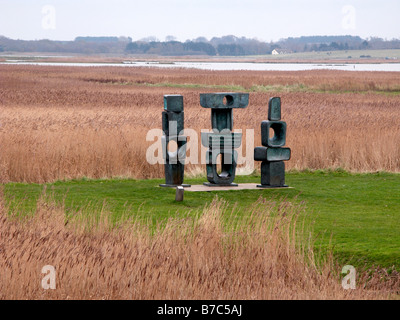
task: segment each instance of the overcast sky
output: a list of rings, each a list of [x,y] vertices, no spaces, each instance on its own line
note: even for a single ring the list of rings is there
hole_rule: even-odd
[[[0,0],[0,34],[10,38],[30,40],[37,39],[72,40],[77,36],[129,36],[136,40],[153,35],[163,41],[167,35],[172,35],[181,41],[203,36],[209,39],[214,36],[231,35],[250,37],[265,41],[275,41],[283,38],[307,35],[358,35],[364,38],[374,36],[390,39],[400,37],[400,0],[258,0],[149,0],[139,1],[117,0],[109,1],[99,0]]]

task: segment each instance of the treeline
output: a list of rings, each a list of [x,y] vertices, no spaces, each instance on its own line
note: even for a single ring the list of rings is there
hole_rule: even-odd
[[[213,56],[217,55],[217,51],[211,44],[207,43],[188,42],[182,43],[177,41],[159,42],[143,42],[139,41],[137,42],[132,42],[128,44],[125,49],[126,52],[132,54],[149,54],[164,55],[166,56],[171,55],[175,56],[184,55],[206,55]]]
[[[73,41],[62,41],[40,40],[31,41],[21,40],[15,40],[0,36],[0,51],[23,52],[44,52],[67,53],[96,54],[146,54],[170,56],[188,55],[231,56],[264,55],[271,54],[274,49],[279,53],[289,53],[317,51],[359,50],[374,49],[400,49],[400,39],[387,40],[376,38],[363,39],[357,36],[314,36],[282,39],[276,42],[263,42],[256,39],[229,35],[221,37],[214,37],[210,40],[201,37],[183,42],[178,41],[172,36],[168,36],[166,41],[159,41],[154,36],[134,42],[130,37],[78,37]]]
[[[255,55],[270,54],[272,49],[269,45],[258,42],[254,45],[242,45],[229,43],[225,44],[221,43],[221,44],[214,45],[208,42],[201,42],[187,41],[183,43],[178,41],[160,42],[143,42],[139,41],[130,43],[126,46],[126,52],[132,54],[146,54],[169,55],[177,56],[182,55],[205,55],[214,56],[218,55],[223,56],[232,56]]]
[[[386,40],[376,37],[372,37],[368,40],[355,36],[310,36],[308,37],[290,38],[282,40],[278,43],[279,48],[283,48],[292,52],[326,51],[350,50],[383,49],[400,49],[400,39]]]
[[[279,53],[294,53],[299,52],[322,51],[356,50],[377,49],[400,49],[400,40],[396,39],[389,41],[378,38],[363,39],[357,36],[315,36],[283,39],[277,42],[272,42],[268,43],[259,41],[255,39],[249,39],[244,37],[240,38],[233,36],[225,36],[220,38],[215,37],[208,41],[206,38],[202,37],[186,42],[170,41],[162,42],[151,39],[151,41],[138,41],[127,44],[126,49],[126,53],[139,54],[178,55],[192,55],[194,54],[229,56],[263,55],[271,54],[274,49]]]
[[[112,42],[78,41],[63,41],[41,40],[28,41],[26,40],[15,40],[0,36],[0,52],[36,52],[59,53],[77,53],[90,55],[91,54],[124,54],[127,43],[122,41]]]
[[[224,56],[262,55],[270,54],[275,47],[273,44],[262,42],[256,39],[251,39],[243,37],[238,37],[231,35],[227,36],[215,37],[209,40],[203,37],[198,38],[184,42],[174,41],[164,41],[166,42],[157,41],[153,38],[150,38],[151,41],[138,41],[127,44],[126,53],[139,54],[179,55],[208,55],[213,56],[217,55]]]

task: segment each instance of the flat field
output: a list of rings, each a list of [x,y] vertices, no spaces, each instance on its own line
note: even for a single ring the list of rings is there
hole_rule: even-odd
[[[145,161],[147,148],[155,142],[145,140],[149,129],[160,128],[164,94],[183,94],[185,106],[185,127],[198,131],[211,128],[210,111],[199,106],[199,94],[203,92],[220,92],[239,91],[250,92],[250,102],[248,108],[234,111],[234,127],[244,132],[242,155],[252,160],[253,146],[260,145],[260,122],[267,118],[268,99],[273,96],[281,96],[283,120],[287,122],[288,128],[286,145],[292,149],[293,158],[287,164],[288,169],[343,169],[357,172],[400,171],[400,94],[400,73],[321,71],[291,72],[207,71],[175,69],[164,70],[148,68],[98,67],[89,68],[69,67],[15,66],[0,65],[0,139],[1,143],[0,182],[48,182],[62,179],[119,177],[140,178],[161,178],[163,174],[163,165],[151,165]],[[190,164],[186,169],[189,174],[203,172],[203,165]],[[246,129],[254,130],[254,144],[247,141]],[[243,169],[244,174],[253,170],[248,161],[244,161],[248,167]],[[201,144],[198,142],[199,163]]]
[[[257,59],[265,58],[267,60],[283,62],[288,61],[317,62],[315,61],[338,63],[336,62],[351,63],[398,63],[400,59],[400,49],[388,49],[386,50],[345,50],[339,51],[317,52],[312,52],[290,53],[270,56],[257,56]]]

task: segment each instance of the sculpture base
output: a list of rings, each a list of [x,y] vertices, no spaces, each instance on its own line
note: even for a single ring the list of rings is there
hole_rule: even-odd
[[[176,188],[178,186],[187,187],[191,187],[191,185],[189,184],[182,184],[178,185],[177,183],[177,185],[163,184],[158,185],[161,187],[165,187]]]
[[[216,184],[208,182],[204,182],[203,185],[210,187],[236,187],[239,185],[234,183],[228,184]]]
[[[273,189],[278,188],[288,188],[289,186],[287,185],[279,186],[263,185],[257,185],[258,188],[275,188]]]
[[[210,187],[203,184],[193,185],[189,188],[185,188],[185,192],[225,192],[229,191],[232,192],[236,192],[242,190],[253,190],[253,192],[258,192],[260,193],[267,192],[275,190],[279,190],[282,192],[287,192],[284,190],[288,190],[295,189],[292,187],[288,187],[284,188],[278,187],[262,188],[258,188],[256,183],[239,183],[237,187],[233,187],[229,186],[226,187],[222,186],[218,186]]]

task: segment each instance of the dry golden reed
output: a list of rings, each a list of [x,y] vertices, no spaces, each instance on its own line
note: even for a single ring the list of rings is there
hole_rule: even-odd
[[[288,125],[287,144],[292,150],[292,159],[286,163],[289,170],[341,168],[351,171],[367,172],[384,170],[394,172],[400,172],[400,74],[395,72],[354,72],[332,71],[276,72],[252,71],[206,71],[200,70],[108,67],[75,67],[11,66],[1,65],[0,73],[0,181],[43,182],[82,177],[98,178],[118,176],[140,178],[163,177],[163,165],[149,165],[146,160],[146,150],[153,142],[145,140],[148,129],[161,128],[161,116],[164,94],[183,94],[185,106],[185,127],[198,131],[211,127],[209,110],[199,107],[199,94],[203,92],[250,91],[250,103],[247,109],[234,111],[234,128],[244,130],[255,129],[255,146],[260,145],[260,121],[267,118],[268,99],[273,96],[282,96],[283,119]],[[186,172],[204,172],[204,165],[189,165]],[[244,146],[244,152],[252,154],[252,146]]]
[[[184,218],[171,218],[154,229],[144,222],[122,219],[118,222],[111,222],[106,209],[95,215],[79,212],[65,216],[65,209],[51,201],[51,197],[44,195],[39,201],[34,215],[24,218],[18,217],[18,211],[11,215],[6,213],[9,209],[3,204],[0,210],[0,299],[231,299],[384,299],[395,297],[393,293],[400,283],[400,278],[391,276],[389,280],[382,282],[382,274],[377,273],[366,283],[367,276],[360,275],[356,290],[343,290],[337,270],[329,259],[317,264],[312,246],[299,217],[304,208],[284,201],[278,204],[261,198],[249,210],[245,220],[236,220],[234,214],[228,215],[225,201],[216,199],[197,215]],[[43,267],[48,265],[55,267],[55,289],[44,290],[41,283],[45,275],[41,273]],[[227,214],[231,223],[224,222]]]

